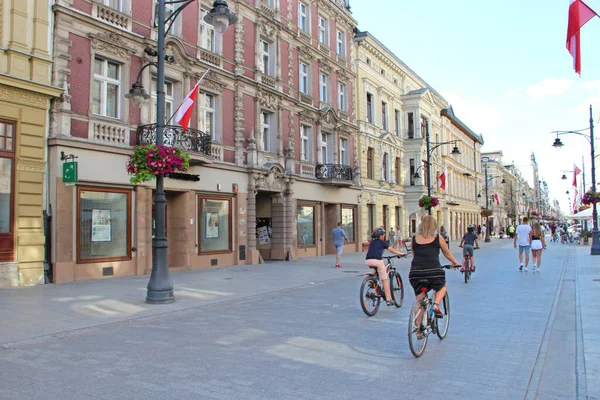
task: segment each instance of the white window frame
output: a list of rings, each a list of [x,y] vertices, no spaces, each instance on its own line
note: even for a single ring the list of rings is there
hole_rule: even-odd
[[[300,61],[299,66],[299,91],[302,93],[306,94],[310,94],[310,68],[309,64]],[[303,65],[304,66],[306,67],[306,71],[304,73],[303,69]],[[303,83],[305,83],[305,87],[303,87]]]
[[[368,92],[366,94],[365,104],[366,106],[366,114],[365,118],[368,123],[374,124],[375,117],[374,113],[375,113],[374,105],[375,97],[372,93]],[[371,97],[371,101],[369,105],[369,96]]]
[[[329,159],[328,154],[328,146],[329,136],[330,134],[326,132],[321,132],[320,145],[320,158],[319,163],[322,164],[328,164]]]
[[[346,34],[345,32],[338,29],[336,33],[336,53],[344,57],[346,56]]]
[[[179,36],[180,30],[180,24],[178,20],[180,18],[175,18],[175,22],[174,20],[168,35],[177,36]],[[171,13],[175,12],[175,11],[179,5],[180,4],[165,4],[165,18],[168,18]],[[154,8],[155,12],[159,9],[156,5]],[[155,15],[155,21],[158,21],[158,15]],[[171,21],[169,21],[169,22],[165,27],[165,29],[167,29]],[[157,4],[159,0],[155,0],[155,4]]]
[[[201,39],[200,46],[204,49],[210,51],[216,54],[218,50],[217,43],[217,36],[218,34],[214,28],[214,26],[205,22],[203,17],[209,13],[209,11],[201,7],[200,30]],[[211,39],[210,45],[208,40],[209,36]]]
[[[399,109],[394,109],[395,132],[395,134],[398,136],[402,135],[401,134],[401,122],[402,114]]]
[[[165,121],[165,125],[171,117],[174,111],[175,98],[174,97],[175,90],[174,86],[174,82],[165,79],[165,91]],[[151,112],[151,121],[156,121],[156,109],[157,95],[156,91],[157,85],[157,78],[153,75],[151,86],[151,96],[152,100],[151,103],[152,107]],[[170,95],[169,92],[169,86],[170,88]]]
[[[329,75],[324,73],[320,73],[319,76],[319,97],[320,101],[325,103],[329,103]]]
[[[318,38],[320,43],[325,45],[328,46],[329,42],[329,23],[328,19],[322,16],[319,16],[318,19],[319,34],[319,38]]]
[[[94,113],[95,115],[99,115],[105,117],[117,119],[121,119],[121,102],[122,82],[121,84],[122,69],[123,65],[121,63],[101,57],[94,57],[93,70],[94,73],[93,83],[97,81],[101,83],[100,103],[101,113]],[[116,116],[107,115],[107,99],[108,85],[112,84],[117,86],[116,103],[115,108],[116,112]],[[108,65],[113,64],[118,67],[118,79],[109,78],[107,75]],[[102,74],[96,74],[95,69],[95,65],[96,61],[102,61]],[[92,89],[92,97],[93,95],[93,84]]]
[[[199,91],[198,95],[199,99],[199,118],[201,122],[199,129],[205,133],[210,134],[213,141],[217,140],[216,124],[217,102],[217,96],[211,93],[207,92]],[[207,118],[210,119],[212,131],[208,132],[206,130],[206,125]],[[206,106],[206,98],[209,97],[212,99],[212,107]]]
[[[347,111],[347,94],[346,92],[347,88],[346,84],[342,83],[338,83],[338,108],[343,111]]]
[[[309,5],[300,1],[298,3],[298,27],[305,32],[310,33],[310,12]],[[304,6],[304,11],[302,10],[303,8]]]
[[[260,123],[261,127],[262,141],[261,146],[263,151],[267,152],[271,152],[271,128],[272,114],[266,111],[261,111],[261,119]]]
[[[310,142],[310,136],[312,133],[312,128],[307,125],[301,125],[300,131],[301,131],[300,155],[301,161],[305,161],[307,162],[311,161]]]
[[[262,73],[268,76],[272,76],[271,59],[272,43],[266,40],[261,38],[259,41],[259,54],[262,67]],[[264,49],[266,44],[266,50]]]
[[[339,147],[340,151],[339,152],[339,164],[342,165],[349,165],[348,148],[348,139],[344,138],[340,138],[340,142]]]
[[[121,12],[124,12],[124,8],[123,10],[124,4],[124,0],[101,0],[101,3],[106,6],[114,9]],[[111,1],[116,1],[118,4],[117,8],[110,5]]]

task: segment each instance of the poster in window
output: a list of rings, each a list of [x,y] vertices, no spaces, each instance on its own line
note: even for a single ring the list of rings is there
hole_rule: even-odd
[[[111,211],[103,209],[92,209],[92,221],[91,242],[108,242],[112,241],[111,232]]]
[[[265,226],[257,228],[257,233],[259,241],[259,244],[268,244],[270,241],[268,233],[268,228]]]
[[[206,238],[218,238],[219,236],[219,226],[218,213],[211,212],[207,212],[207,216],[206,219],[207,223],[206,230]]]

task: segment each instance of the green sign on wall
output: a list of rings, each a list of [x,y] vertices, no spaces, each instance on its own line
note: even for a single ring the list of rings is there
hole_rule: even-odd
[[[64,162],[63,165],[63,182],[66,183],[70,183],[77,182],[77,162]]]

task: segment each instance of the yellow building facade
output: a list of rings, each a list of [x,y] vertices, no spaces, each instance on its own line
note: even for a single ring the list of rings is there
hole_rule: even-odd
[[[43,213],[46,160],[46,140],[50,99],[60,95],[61,90],[51,86],[51,50],[50,46],[51,16],[50,2],[46,0],[22,0],[16,1],[0,0],[0,287],[33,285],[44,283],[44,246],[45,242]]]

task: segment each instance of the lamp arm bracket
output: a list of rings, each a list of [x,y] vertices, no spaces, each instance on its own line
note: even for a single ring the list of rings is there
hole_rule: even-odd
[[[165,4],[172,4],[185,3],[180,6],[172,13],[165,19],[165,23],[169,22],[168,26],[165,30],[164,37],[166,38],[171,28],[179,14],[189,5],[196,0],[174,0],[176,1],[165,2]]]
[[[589,128],[585,129],[576,131],[555,131],[551,133],[556,133],[557,137],[562,135],[571,134],[575,134],[584,137],[591,145],[591,136],[582,132],[590,129]]]
[[[136,79],[136,83],[139,83],[141,76],[141,75],[144,70],[145,69],[150,66],[155,66],[153,67],[158,68],[158,64],[155,62],[149,62],[142,66],[142,67],[138,73]]]
[[[429,152],[430,156],[432,154],[434,150],[443,145],[450,144],[455,144],[458,142],[456,141],[447,141],[449,142],[434,143],[433,142],[434,146],[430,148]]]

